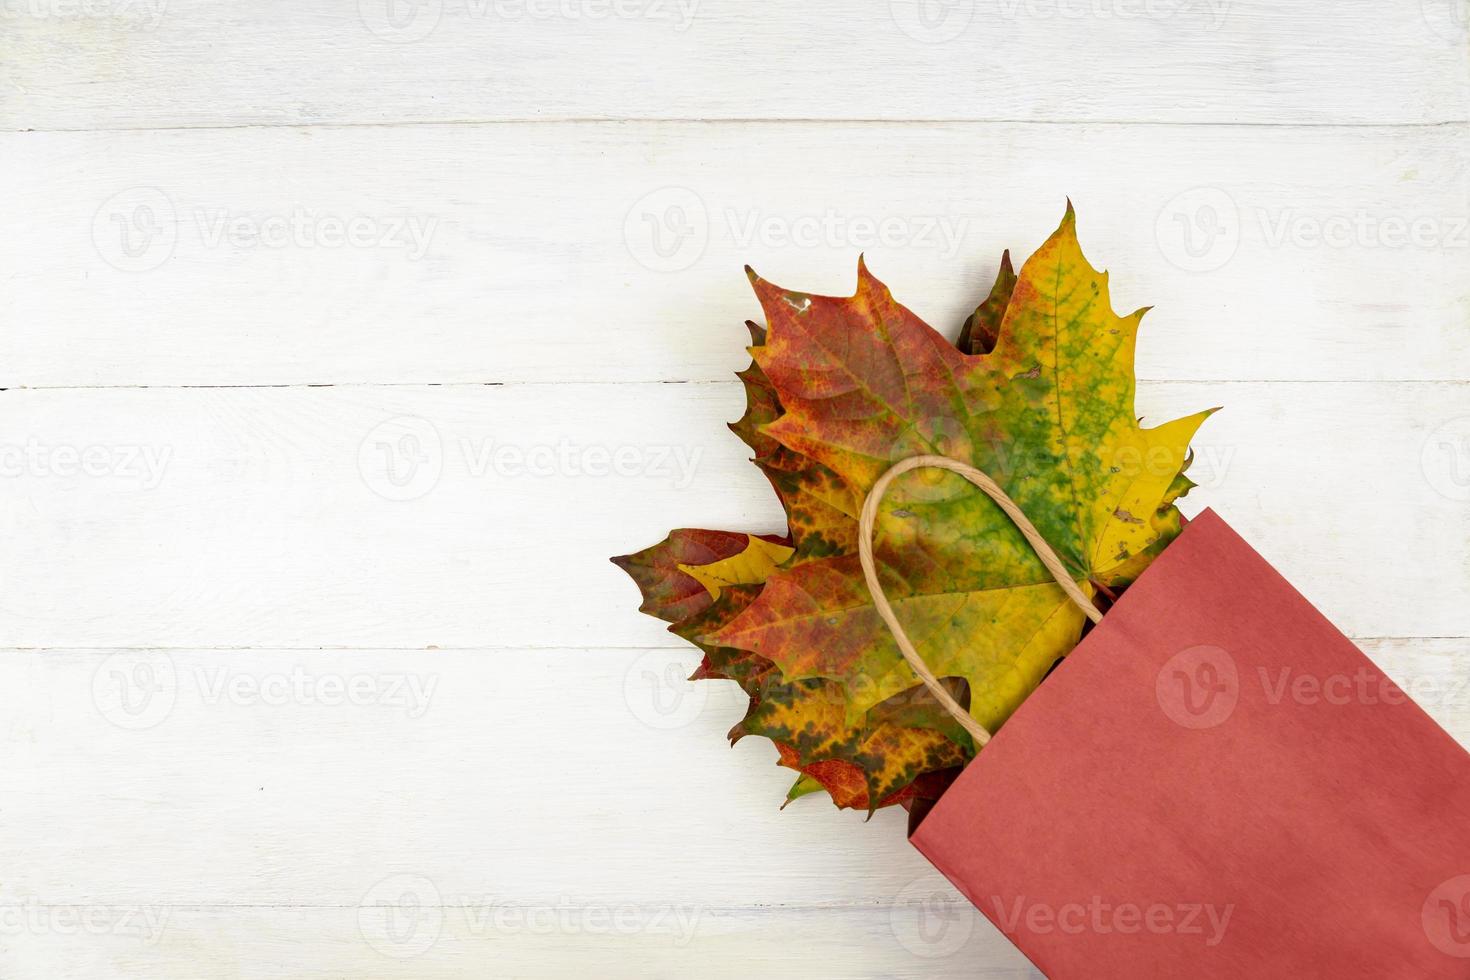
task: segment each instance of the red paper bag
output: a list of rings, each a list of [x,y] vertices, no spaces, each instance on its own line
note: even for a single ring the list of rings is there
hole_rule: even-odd
[[[1188,526],[1017,712],[919,824],[911,842],[1041,969],[1052,978],[1470,977],[1470,757],[1220,518],[1207,511]]]

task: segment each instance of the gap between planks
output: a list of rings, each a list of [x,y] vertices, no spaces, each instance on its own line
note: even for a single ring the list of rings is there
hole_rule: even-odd
[[[740,384],[739,379],[728,379],[572,380],[568,381],[538,380],[420,382],[307,382],[244,384],[99,384],[13,385],[0,387],[0,392],[118,390],[260,390],[283,389],[371,389],[604,386],[676,385],[731,386]],[[1470,385],[1470,379],[1187,379],[1138,377],[1137,382],[1156,386],[1165,385],[1218,386],[1225,385],[1436,385],[1454,387]]]
[[[1367,122],[1257,121],[1114,119],[1044,119],[1010,118],[967,119],[949,118],[885,118],[641,117],[580,117],[502,118],[439,120],[406,120],[390,122],[349,121],[333,122],[260,123],[95,127],[31,127],[1,130],[9,134],[56,134],[174,132],[230,130],[323,129],[383,129],[429,127],[478,127],[570,125],[756,125],[760,126],[783,125],[988,126],[1089,127],[1203,127],[1257,129],[1291,129],[1388,130],[1427,129],[1470,126],[1470,117],[1418,122],[1383,123]]]
[[[50,652],[108,654],[118,652],[202,653],[210,652],[313,653],[361,652],[366,653],[411,653],[424,654],[478,652],[525,652],[544,651],[602,653],[607,654],[657,650],[696,651],[695,647],[688,643],[582,646],[554,645],[501,645],[487,644],[417,647],[393,646],[311,646],[307,647],[269,646],[53,646],[27,647],[0,646],[0,656]],[[1420,643],[1470,641],[1470,636],[1450,635],[1427,636],[1347,636],[1355,644]]]

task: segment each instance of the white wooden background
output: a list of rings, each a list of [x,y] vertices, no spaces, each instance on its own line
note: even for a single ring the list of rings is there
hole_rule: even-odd
[[[666,977],[1030,977],[1026,962],[906,846],[899,812],[866,821],[813,798],[777,811],[789,778],[766,743],[722,744],[741,707],[724,685],[684,685],[694,654],[637,613],[634,587],[606,560],[683,525],[779,530],[781,513],[724,422],[739,414],[744,319],[758,313],[740,265],[807,291],[847,292],[859,250],[905,302],[952,332],[987,287],[1002,248],[1028,255],[1075,200],[1085,249],[1112,277],[1119,308],[1153,304],[1139,355],[1140,411],[1152,417],[1223,404],[1202,434],[1191,508],[1214,505],[1462,741],[1470,733],[1470,44],[1464,0],[922,0],[6,0],[0,7],[0,476],[0,976],[11,978]]]

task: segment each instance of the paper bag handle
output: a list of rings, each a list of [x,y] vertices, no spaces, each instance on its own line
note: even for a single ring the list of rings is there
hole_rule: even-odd
[[[897,618],[879,582],[873,552],[873,543],[877,511],[891,483],[899,476],[919,468],[939,468],[958,474],[988,495],[1015,524],[1060,587],[1094,624],[1101,621],[1102,614],[1077,585],[1057,555],[1017,505],[994,480],[977,468],[948,457],[936,455],[920,455],[905,459],[888,469],[875,483],[864,501],[859,524],[859,555],[866,583],[876,609],[890,630],[904,658],[939,702],[973,738],[977,749],[984,746],[991,738],[991,733],[975,720],[944,688],[917,652]]]

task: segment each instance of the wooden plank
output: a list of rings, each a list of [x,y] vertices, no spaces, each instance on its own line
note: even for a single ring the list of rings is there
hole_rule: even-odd
[[[480,905],[474,896],[446,908],[198,908],[145,909],[98,907],[36,911],[38,921],[64,923],[63,928],[22,932],[0,949],[0,967],[7,975],[190,980],[203,976],[250,980],[340,980],[344,977],[370,977],[382,980],[461,980],[465,977],[563,977],[579,974],[619,980],[817,976],[834,980],[867,980],[872,977],[978,980],[1042,980],[1040,976],[1002,935],[953,893],[934,891],[919,904],[807,909],[784,906],[731,910],[700,906],[689,939],[669,907],[635,908],[627,905],[512,908]],[[162,926],[150,944],[142,913],[153,913]],[[94,932],[77,928],[67,916],[91,915]]]
[[[815,799],[780,810],[792,777],[776,766],[774,748],[753,738],[730,750],[723,735],[745,713],[733,685],[687,683],[696,655],[691,649],[504,651],[21,651],[0,656],[0,671],[30,693],[1,746],[13,792],[1,817],[9,870],[0,891],[6,904],[283,904],[354,906],[382,879],[395,875],[428,878],[445,901],[488,894],[513,905],[754,906],[852,904],[894,895],[928,872],[924,859],[906,844],[902,813],[886,813],[870,822]]]
[[[737,383],[693,384],[181,389],[11,390],[0,395],[0,527],[9,552],[0,586],[0,633],[10,646],[318,647],[645,646],[672,643],[655,621],[635,614],[635,589],[605,557],[649,545],[677,525],[779,532],[784,520],[767,485],[723,423],[738,416],[744,398]],[[1138,409],[1150,421],[1223,404],[1199,436],[1190,508],[1213,505],[1351,636],[1470,636],[1470,608],[1463,603],[1470,566],[1469,387],[1463,383],[1149,383],[1140,390]]]
[[[555,125],[8,135],[0,138],[0,175],[13,190],[0,222],[0,261],[10,284],[0,299],[0,386],[724,380],[744,362],[742,319],[760,315],[740,267],[748,261],[770,279],[812,292],[849,293],[858,252],[922,316],[952,332],[988,290],[1002,248],[1024,258],[1057,226],[1067,193],[1078,203],[1082,240],[1095,264],[1112,270],[1116,307],[1154,306],[1140,346],[1139,375],[1162,380],[1446,380],[1470,377],[1470,171],[1463,148],[1470,128],[1360,129],[990,125],[572,124]]]
[[[729,682],[687,683],[698,654],[691,650],[232,651],[136,650],[0,651],[0,680],[26,696],[11,708],[0,750],[9,789],[0,819],[6,872],[0,896],[5,911],[30,905],[186,909],[192,906],[353,909],[394,884],[423,892],[424,905],[659,909],[686,919],[769,909],[808,910],[902,905],[931,894],[938,877],[905,841],[905,815],[889,808],[867,821],[814,795],[779,810],[792,774],[777,767],[771,743],[751,738],[728,749],[723,735],[744,712],[743,698]],[[1470,656],[1462,639],[1369,641],[1363,648],[1462,743],[1470,742]]]
[[[825,118],[1313,123],[1424,123],[1467,119],[1466,27],[1454,0],[1344,5],[1335,8],[1254,0],[976,0],[798,5],[768,0],[365,0],[355,4],[292,0],[226,4],[202,0],[136,0],[100,3],[26,1],[9,4],[0,43],[5,98],[0,123],[8,130],[599,118]]]

